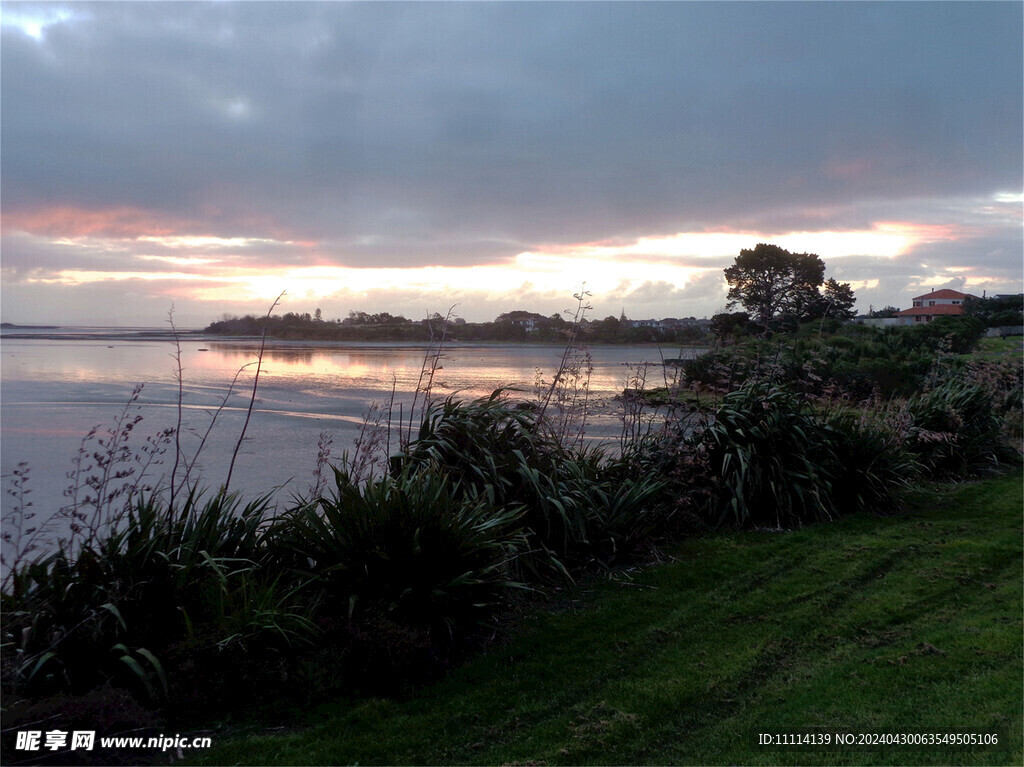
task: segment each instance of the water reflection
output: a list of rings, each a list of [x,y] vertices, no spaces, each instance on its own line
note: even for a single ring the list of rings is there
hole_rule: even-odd
[[[0,430],[3,439],[2,472],[8,476],[20,460],[30,462],[38,509],[60,504],[65,477],[82,435],[93,425],[108,425],[123,408],[134,383],[145,382],[140,411],[145,418],[138,430],[139,440],[175,423],[178,406],[177,367],[173,342],[127,341],[99,342],[46,339],[5,339],[1,348],[3,369]],[[422,368],[424,348],[407,345],[345,345],[319,347],[275,344],[265,350],[254,412],[237,468],[238,486],[255,492],[307,478],[316,459],[318,432],[333,432],[336,455],[351,447],[362,418],[371,402],[386,403],[393,395],[406,414]],[[181,343],[185,421],[183,432],[191,439],[205,430],[212,412],[228,399],[217,426],[215,442],[203,462],[211,486],[223,480],[225,463],[238,437],[251,394],[258,343],[189,340]],[[562,350],[550,347],[486,345],[477,347],[454,346],[446,350],[433,384],[435,395],[485,396],[502,387],[517,387],[530,395],[538,368],[550,382]],[[656,348],[597,347],[592,350],[594,369],[591,379],[592,402],[622,391],[631,365],[660,357]],[[231,396],[226,393],[232,380],[242,367]],[[613,412],[605,417],[615,429]],[[661,378],[655,367],[649,380]]]
[[[416,349],[346,349],[268,348],[263,353],[261,374],[273,378],[307,379],[311,378],[365,380],[379,379],[377,389],[390,385],[394,376],[404,383],[418,376],[424,359],[424,351]],[[222,370],[226,367],[237,370],[247,365],[251,367],[258,360],[259,347],[241,347],[224,344],[211,344],[207,360],[196,360],[192,363],[206,370]]]

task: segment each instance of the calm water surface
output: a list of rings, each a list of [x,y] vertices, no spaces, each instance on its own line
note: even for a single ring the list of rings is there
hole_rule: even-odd
[[[173,343],[167,340],[124,340],[123,332],[97,330],[82,339],[40,333],[38,337],[4,337],[0,346],[0,457],[6,487],[10,473],[22,460],[29,464],[31,497],[39,511],[61,505],[75,453],[92,426],[109,427],[123,410],[136,384],[145,384],[133,413],[143,416],[132,437],[135,447],[143,446],[146,437],[176,424],[178,395]],[[424,359],[424,346],[396,344],[315,344],[278,342],[269,346],[264,356],[255,408],[232,478],[232,488],[251,496],[277,488],[284,495],[306,491],[313,481],[320,432],[330,432],[334,456],[351,447],[370,404],[387,404],[395,388],[397,402],[410,402]],[[255,361],[258,345],[250,341],[191,338],[181,341],[185,452],[191,455],[210,422],[211,413],[228,398],[201,458],[202,484],[215,488],[224,482],[230,457],[242,428],[252,389],[252,365],[239,375],[232,395],[227,390],[240,368]],[[447,347],[434,383],[435,396],[484,397],[499,387],[516,386],[532,393],[538,369],[550,379],[563,350],[553,346],[453,344]],[[651,362],[650,379],[661,377],[660,352],[656,347],[590,347],[594,368],[590,386],[599,404],[591,436],[598,439],[618,435],[617,408],[610,398],[622,390],[631,366]],[[157,470],[169,473],[174,451]],[[6,493],[1,504],[6,511],[12,502]],[[677,349],[665,352],[666,356],[682,356]]]

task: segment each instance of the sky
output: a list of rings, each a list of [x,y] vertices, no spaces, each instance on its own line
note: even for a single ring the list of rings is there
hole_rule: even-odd
[[[726,309],[724,270],[743,249],[765,241],[823,257],[828,276],[853,285],[861,312],[891,304],[906,309],[914,296],[947,286],[979,295],[1023,290],[1024,3],[1016,2],[638,2],[101,2],[2,2],[0,9],[0,209],[2,216],[0,320],[25,324],[162,325],[172,309],[179,327],[201,327],[225,314],[263,313],[283,290],[279,311],[314,312],[332,320],[354,311],[387,311],[414,319],[449,310],[469,321],[485,321],[514,308],[550,314],[568,309],[581,287],[590,292],[591,316],[704,317]]]

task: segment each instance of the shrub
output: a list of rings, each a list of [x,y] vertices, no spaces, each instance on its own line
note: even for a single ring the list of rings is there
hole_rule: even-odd
[[[704,388],[716,391],[727,391],[732,389],[737,382],[745,378],[749,369],[749,362],[738,353],[719,349],[708,352],[680,362],[685,383],[692,388]]]
[[[976,475],[1020,460],[1020,454],[1011,444],[1004,430],[999,404],[991,392],[979,384],[957,377],[910,399],[907,405],[910,422],[908,430],[908,446],[918,457],[927,473],[934,477],[959,477]]]
[[[110,679],[143,686],[151,696],[167,684],[161,656],[177,642],[198,640],[219,646],[252,641],[274,645],[305,641],[312,626],[288,606],[287,595],[273,582],[265,581],[255,566],[262,549],[262,527],[269,509],[265,498],[242,506],[236,496],[221,493],[202,503],[194,493],[176,510],[150,497],[130,506],[124,519],[74,552],[61,549],[12,573],[9,589],[2,595],[5,615],[4,673],[8,686],[31,691],[83,690]]]
[[[556,436],[547,430],[533,407],[504,400],[499,390],[487,398],[466,402],[450,400],[429,408],[417,438],[403,454],[393,459],[393,469],[436,470],[455,479],[459,493],[486,497],[496,509],[521,509],[521,521],[530,554],[517,561],[523,577],[541,577],[552,568],[567,575],[566,565],[579,565],[596,558],[604,563],[632,547],[659,525],[658,515],[666,510],[657,503],[662,483],[656,477],[630,475],[623,464],[608,460],[599,452],[563,448]]]
[[[800,399],[791,392],[761,384],[745,386],[725,396],[710,423],[696,435],[696,444],[706,453],[710,469],[716,477],[716,491],[712,509],[718,516],[718,524],[728,523],[738,527],[756,526],[791,527],[832,518],[838,513],[832,502],[832,469],[837,464],[824,430],[804,408]]]
[[[979,322],[971,318],[953,317],[914,327],[877,329],[854,325],[841,325],[834,334],[824,332],[825,326],[818,321],[804,325],[795,339],[747,339],[742,345],[713,351],[682,363],[687,386],[728,392],[751,377],[814,394],[825,385],[856,399],[868,398],[876,392],[909,396],[918,390],[934,365],[936,358],[969,351],[976,344],[982,329]]]
[[[518,522],[522,509],[510,507],[496,509],[485,496],[459,492],[458,486],[436,471],[404,471],[397,476],[381,478],[360,486],[341,470],[335,470],[336,487],[332,496],[297,508],[276,523],[274,545],[305,565],[304,572],[321,595],[320,613],[359,620],[382,616],[445,631],[435,636],[451,635],[458,625],[488,618],[491,611],[516,584],[509,576],[510,564],[521,546]]]
[[[1024,362],[1018,357],[1012,360],[974,360],[968,364],[965,373],[965,378],[984,389],[992,397],[994,414],[1001,418],[1007,437],[1020,443],[1024,421]]]
[[[714,494],[715,479],[710,469],[706,452],[700,450],[691,436],[693,424],[689,417],[671,417],[663,430],[646,434],[625,448],[621,461],[631,476],[657,477],[662,486],[659,499],[660,513],[651,532],[657,537],[675,539],[690,533],[700,533],[708,531],[707,509]]]
[[[860,511],[889,511],[898,503],[900,492],[916,472],[916,460],[900,446],[900,435],[883,424],[850,412],[816,413],[796,393],[761,383],[750,383],[726,396],[708,423],[688,441],[703,457],[715,483],[708,507],[712,522],[740,527],[751,526],[794,527]]]
[[[450,398],[427,408],[416,439],[400,454],[392,458],[392,474],[398,477],[405,468],[436,467],[460,487],[490,493],[496,506],[505,506],[518,501],[518,490],[521,483],[519,468],[524,464],[550,473],[564,454],[561,444],[542,428],[536,409],[524,403],[518,404],[506,400],[499,389],[489,397],[466,402]]]
[[[974,348],[984,332],[984,324],[974,317],[962,316],[947,316],[938,318],[931,322],[918,324],[908,328],[889,328],[887,335],[895,347],[904,350],[923,350],[934,351],[944,344],[948,344],[951,352],[958,353],[968,353]]]
[[[628,553],[662,527],[672,510],[663,503],[662,493],[665,483],[657,476],[631,474],[628,462],[607,460],[601,452],[576,452],[562,457],[550,474],[525,464],[518,466],[527,510],[524,519],[530,541],[542,547],[556,560],[576,567],[596,561],[606,566],[621,555]]]
[[[829,415],[826,420],[832,453],[837,463],[832,478],[831,489],[836,509],[842,513],[865,511],[880,513],[892,512],[900,505],[902,492],[909,486],[909,481],[918,475],[920,468],[914,456],[905,446],[898,433],[870,413],[843,410]]]

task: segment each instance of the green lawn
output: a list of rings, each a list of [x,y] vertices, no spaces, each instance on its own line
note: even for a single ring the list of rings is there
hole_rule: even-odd
[[[980,357],[984,359],[1000,359],[1012,355],[1019,358],[1022,350],[1022,338],[1017,335],[1004,338],[983,338],[979,341],[977,349],[970,356]]]
[[[731,533],[686,542],[671,551],[675,561],[590,586],[557,609],[535,612],[515,639],[401,700],[377,699],[323,705],[305,715],[305,725],[286,734],[220,734],[202,758],[209,764],[981,764],[1024,764],[1022,749],[1022,478],[1019,473],[994,480],[917,492],[901,516],[859,516],[793,533]],[[757,733],[974,733],[998,735],[995,746],[831,747],[757,745]]]

